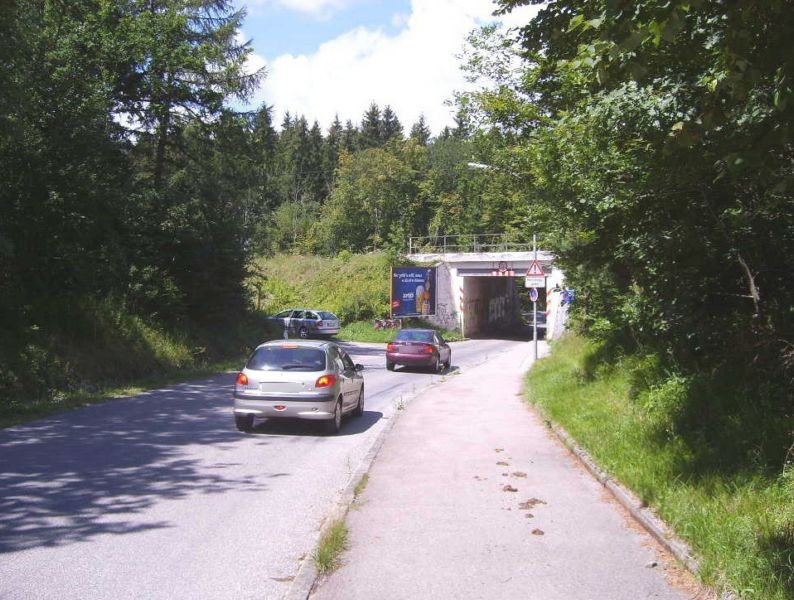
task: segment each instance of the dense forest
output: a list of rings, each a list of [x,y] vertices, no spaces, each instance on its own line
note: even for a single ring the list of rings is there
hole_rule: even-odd
[[[779,470],[794,437],[794,193],[794,62],[787,41],[794,26],[790,2],[732,3],[701,1],[652,1],[589,0],[552,2],[513,37],[489,27],[471,36],[466,67],[480,90],[460,99],[476,137],[498,138],[490,162],[525,178],[525,196],[533,199],[531,210],[571,284],[579,290],[578,322],[588,335],[608,340],[610,348],[655,357],[661,382],[676,380],[686,392],[680,410],[703,438],[720,421],[740,430],[761,418],[772,425],[760,439],[746,442],[747,460]],[[530,1],[501,0],[504,12]]]
[[[76,364],[68,352],[72,344],[115,347],[120,340],[145,353],[150,328],[190,334],[227,327],[252,308],[247,281],[254,256],[282,253],[405,252],[408,236],[501,232],[525,242],[535,232],[557,255],[571,285],[578,289],[577,326],[625,351],[654,353],[663,371],[680,373],[695,387],[701,374],[740,373],[755,399],[790,421],[794,364],[793,65],[787,43],[794,19],[788,2],[745,3],[594,0],[549,3],[525,28],[507,32],[494,25],[472,33],[460,60],[477,90],[455,97],[456,125],[434,135],[423,120],[405,126],[391,108],[373,103],[357,123],[336,121],[326,131],[303,115],[289,114],[275,124],[271,105],[247,113],[231,110],[232,102],[245,102],[266,73],[245,71],[250,46],[236,37],[245,15],[226,0],[11,0],[3,3],[0,27],[0,387],[8,397],[51,393]],[[501,11],[537,1],[501,0]],[[214,335],[206,334],[199,345],[211,355]],[[488,170],[469,168],[472,162],[492,165]]]
[[[0,423],[6,425],[106,397],[110,386],[162,373],[187,377],[185,369],[240,356],[264,335],[261,307],[267,302],[336,301],[347,323],[376,315],[387,269],[406,252],[408,237],[497,232],[524,243],[537,234],[577,293],[568,321],[575,332],[553,346],[553,357],[529,371],[527,394],[561,415],[571,412],[569,431],[591,441],[597,455],[667,518],[706,557],[703,579],[753,598],[794,598],[794,176],[794,12],[791,1],[729,2],[714,0],[495,0],[502,14],[526,4],[541,5],[535,19],[512,31],[491,24],[469,34],[460,64],[473,86],[450,101],[455,126],[433,133],[422,119],[405,125],[390,106],[372,103],[357,122],[337,120],[324,130],[312,117],[289,112],[276,124],[273,105],[240,112],[267,73],[246,70],[251,47],[238,37],[245,15],[229,0],[0,0]]]
[[[488,209],[487,197],[502,199],[499,183],[466,167],[471,158],[469,132],[462,121],[433,138],[422,117],[406,131],[393,109],[372,104],[358,123],[335,121],[326,132],[303,116],[287,114],[279,125],[272,122],[273,108],[266,105],[247,113],[231,110],[232,102],[245,102],[265,74],[245,72],[251,46],[237,39],[245,15],[226,0],[78,0],[73,2],[14,0],[3,3],[0,24],[0,295],[0,388],[3,398],[47,396],[99,376],[140,375],[162,363],[176,365],[190,362],[178,340],[189,337],[188,352],[204,358],[241,346],[230,330],[240,328],[251,305],[246,281],[254,256],[283,252],[331,254],[385,249],[395,256],[405,249],[408,235],[501,230],[504,215]],[[173,339],[160,348],[162,335]],[[145,357],[160,354],[154,364]]]

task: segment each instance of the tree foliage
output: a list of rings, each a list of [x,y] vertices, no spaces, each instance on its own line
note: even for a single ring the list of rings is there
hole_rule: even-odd
[[[490,27],[471,38],[468,65],[470,75],[481,83],[478,92],[462,96],[459,103],[481,127],[475,137],[495,142],[497,165],[523,179],[524,193],[540,206],[523,214],[539,221],[550,235],[571,283],[580,290],[582,316],[589,327],[611,335],[622,335],[641,347],[658,350],[690,368],[708,368],[738,362],[780,373],[792,366],[794,288],[788,275],[792,272],[792,147],[791,62],[786,42],[794,17],[785,1],[758,4],[675,1],[666,3],[593,0],[550,3],[512,39]],[[503,12],[528,1],[504,0],[500,4]]]

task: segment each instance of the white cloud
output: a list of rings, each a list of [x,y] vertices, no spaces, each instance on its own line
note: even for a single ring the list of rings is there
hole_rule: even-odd
[[[466,35],[477,26],[493,20],[494,5],[482,0],[412,0],[412,9],[403,29],[392,37],[379,30],[359,28],[324,43],[311,55],[280,55],[268,65],[268,75],[255,98],[256,103],[264,102],[275,107],[275,122],[279,124],[285,111],[304,115],[311,121],[317,119],[324,128],[328,127],[337,113],[343,122],[348,119],[357,124],[372,101],[382,107],[390,105],[407,129],[423,114],[434,133],[453,123],[453,110],[445,104],[454,90],[466,87],[456,56],[461,52]],[[524,10],[522,15],[512,15],[507,24],[526,23],[530,16]]]

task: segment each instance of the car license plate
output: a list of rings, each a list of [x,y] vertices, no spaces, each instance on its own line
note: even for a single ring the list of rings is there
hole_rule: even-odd
[[[303,387],[302,384],[294,382],[260,382],[260,390],[264,392],[275,393],[295,393],[303,391]]]

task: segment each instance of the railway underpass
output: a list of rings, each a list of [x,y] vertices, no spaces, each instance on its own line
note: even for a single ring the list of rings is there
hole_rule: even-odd
[[[538,288],[538,307],[545,312],[548,336],[552,337],[561,316],[560,303],[564,275],[554,264],[553,254],[543,250],[534,251],[529,244],[512,244],[494,240],[496,236],[468,236],[465,244],[459,243],[464,236],[444,236],[436,244],[418,243],[429,238],[412,238],[409,259],[426,264],[434,264],[437,268],[436,314],[428,320],[447,329],[458,329],[467,337],[478,337],[516,332],[522,325],[522,304],[520,295],[525,293],[525,275],[536,257],[544,272],[546,288]]]

